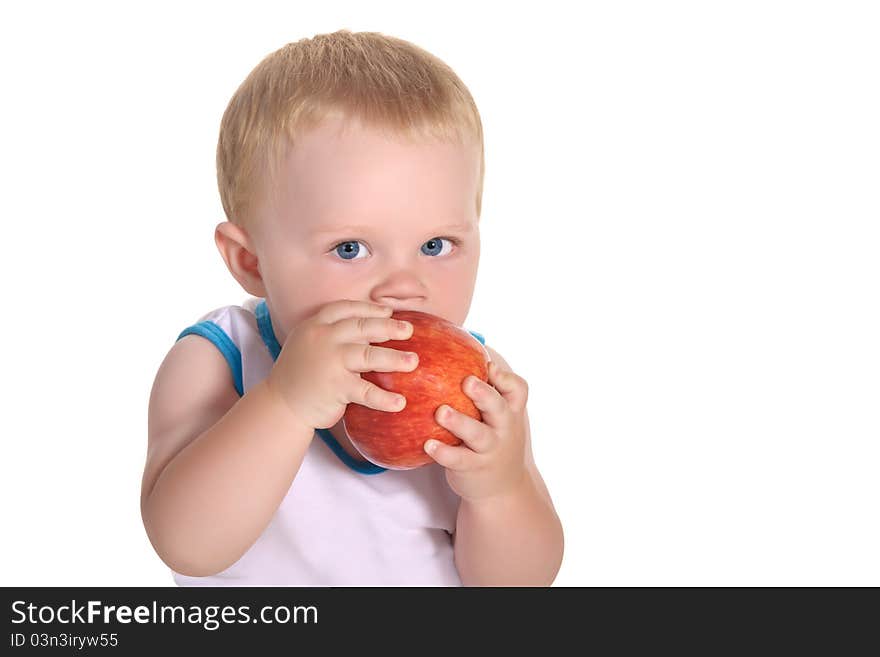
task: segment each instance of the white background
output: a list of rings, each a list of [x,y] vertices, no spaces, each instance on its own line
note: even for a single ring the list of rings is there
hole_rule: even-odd
[[[567,549],[557,585],[880,585],[878,506],[880,363],[880,188],[880,22],[869,2],[635,2],[502,4],[446,1],[428,9],[410,2],[249,3],[29,3],[0,13],[3,336],[0,585],[172,585],[171,575],[153,551],[139,517],[139,491],[146,446],[146,408],[154,373],[180,330],[214,307],[240,302],[245,295],[225,269],[212,241],[213,227],[223,219],[213,164],[220,118],[232,93],[261,58],[286,43],[339,29],[378,31],[415,42],[453,66],[480,107],[486,135],[482,262],[468,327],[481,332],[528,382],[535,456],[564,522]]]

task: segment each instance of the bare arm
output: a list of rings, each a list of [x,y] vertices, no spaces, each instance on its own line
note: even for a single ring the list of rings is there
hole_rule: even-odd
[[[563,529],[543,479],[535,466],[529,439],[527,437],[527,474],[518,488],[506,495],[473,502],[461,500],[454,539],[456,564],[464,586],[534,586],[549,587],[553,582],[561,566],[564,547]]]
[[[525,471],[517,486],[503,494],[481,499],[463,499],[459,508],[454,539],[456,564],[464,586],[551,586],[561,566],[564,549],[563,529],[546,485],[536,466],[532,450],[530,426],[527,409],[523,405],[524,454]],[[508,372],[513,371],[500,354],[486,346],[493,362]]]
[[[315,431],[297,420],[287,405],[264,382],[250,389],[241,399],[233,387],[226,362],[213,345],[198,336],[186,336],[172,348],[156,375],[149,407],[149,447],[142,485],[141,508],[145,529],[157,553],[170,568],[184,575],[205,576],[218,573],[237,561],[265,529],[289,489]]]

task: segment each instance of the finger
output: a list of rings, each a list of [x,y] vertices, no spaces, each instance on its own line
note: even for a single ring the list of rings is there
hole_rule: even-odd
[[[471,470],[477,468],[478,455],[465,445],[455,446],[449,445],[440,441],[433,439],[426,441],[424,448],[426,452],[435,462],[448,469],[461,472]]]
[[[411,352],[366,344],[344,344],[342,348],[343,365],[351,372],[379,372],[412,371],[418,366],[418,356],[415,352]]]
[[[366,380],[359,378],[353,389],[349,393],[347,399],[351,402],[377,410],[389,412],[398,412],[405,408],[406,400],[404,396],[385,390]]]
[[[480,411],[485,424],[497,428],[501,424],[504,414],[510,409],[510,404],[495,387],[472,375],[465,378],[462,384],[462,389]]]
[[[369,317],[360,317],[344,318],[334,324],[331,329],[335,340],[342,342],[363,344],[384,342],[390,340],[407,340],[412,336],[413,328],[412,323],[389,318]]]
[[[440,405],[435,414],[435,419],[438,424],[460,439],[472,450],[478,453],[484,453],[493,447],[494,435],[487,425],[446,405]]]
[[[390,317],[393,311],[391,307],[369,302],[343,299],[332,302],[322,306],[315,316],[319,323],[331,324],[350,317]]]
[[[521,411],[525,408],[528,397],[528,383],[521,377],[509,370],[504,370],[497,366],[494,362],[490,362],[489,367],[489,382],[508,403],[511,408],[515,411]]]

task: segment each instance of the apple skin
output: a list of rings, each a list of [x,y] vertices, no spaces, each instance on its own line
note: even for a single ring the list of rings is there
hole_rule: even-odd
[[[434,418],[437,408],[443,403],[477,420],[482,420],[481,413],[462,389],[462,383],[470,374],[488,382],[488,364],[490,357],[484,346],[463,328],[434,315],[418,311],[400,310],[393,313],[391,317],[413,323],[413,333],[408,340],[390,340],[376,344],[383,347],[416,352],[420,358],[417,368],[411,372],[362,372],[361,377],[382,388],[403,395],[407,401],[405,408],[397,413],[373,409],[354,403],[349,403],[343,417],[343,425],[348,436],[358,451],[371,462],[387,469],[406,470],[432,463],[433,459],[424,452],[424,443],[431,438],[452,445],[460,445],[462,441],[436,422]]]

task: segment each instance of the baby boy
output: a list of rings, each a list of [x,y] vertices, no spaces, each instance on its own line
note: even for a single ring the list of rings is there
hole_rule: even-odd
[[[384,340],[407,340],[413,327],[390,319],[394,309],[420,310],[463,325],[471,303],[480,255],[479,223],[484,165],[482,123],[470,93],[449,66],[411,43],[383,35],[342,31],[288,44],[261,61],[234,94],[222,119],[217,155],[218,183],[227,220],[215,228],[215,243],[231,274],[250,296],[242,305],[215,309],[182,332],[158,369],[149,403],[148,452],[142,484],[141,514],[150,542],[180,585],[410,586],[551,585],[564,553],[562,527],[531,452],[526,383],[490,346],[489,384],[469,376],[461,386],[482,414],[482,422],[441,405],[435,420],[463,441],[459,447],[427,441],[424,448],[434,462],[412,470],[386,470],[365,460],[348,439],[341,419],[348,403],[356,403],[388,412],[400,412],[407,400],[361,378],[361,371],[410,371],[418,367],[418,355],[380,346]]]

